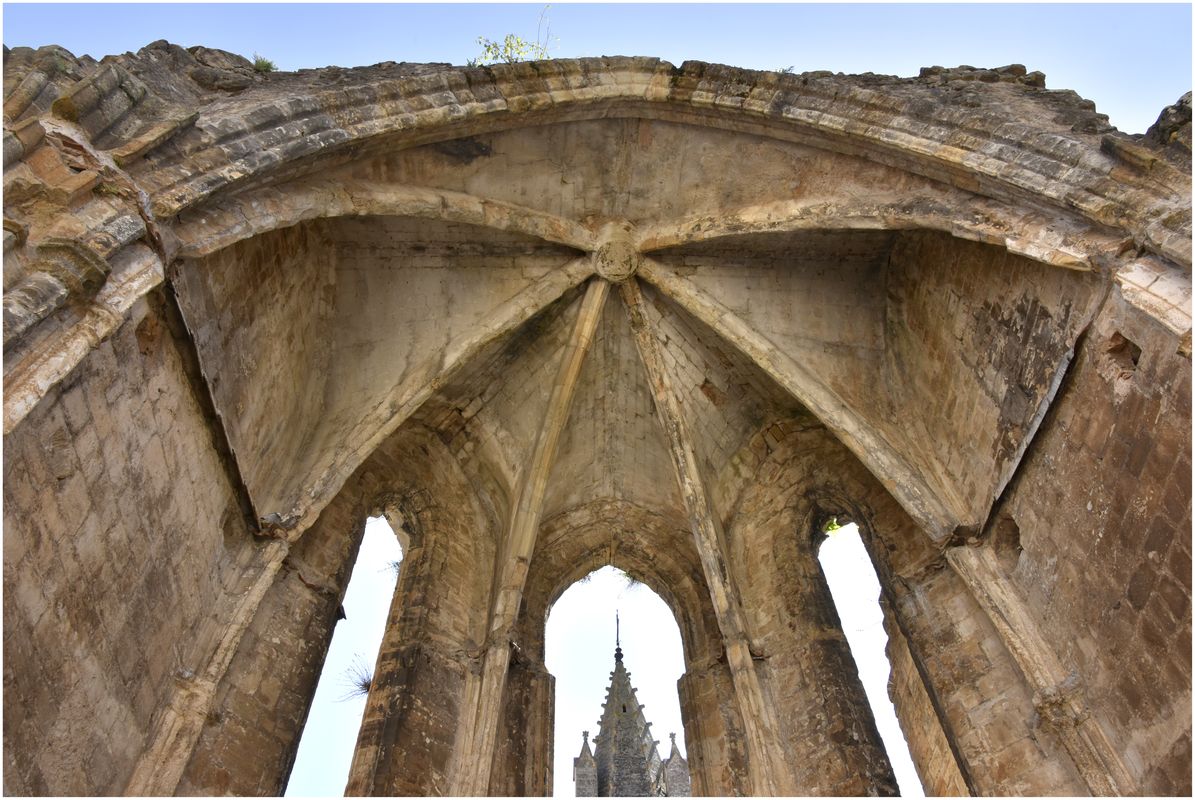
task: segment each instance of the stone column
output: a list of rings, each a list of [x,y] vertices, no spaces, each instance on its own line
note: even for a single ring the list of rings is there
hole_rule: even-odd
[[[817,543],[799,527],[788,532],[792,545],[776,547],[775,592],[783,597],[788,618],[759,654],[773,697],[778,698],[778,717],[783,720],[784,734],[790,743],[789,758],[800,793],[819,795],[896,795],[898,789],[887,754],[879,734],[832,596],[817,558]]]
[[[452,606],[478,594],[474,573],[452,568],[463,562],[463,531],[437,528],[423,531],[423,540],[406,553],[376,667],[345,795],[409,796],[446,793],[460,715],[476,665],[477,652],[462,635],[466,620],[454,615]]]
[[[427,750],[417,729],[429,727],[431,721],[416,709],[417,698],[425,709],[435,708],[459,689],[463,678],[459,664],[445,658],[426,642],[426,602],[430,593],[431,558],[425,547],[416,546],[405,553],[373,679],[346,789],[346,795],[419,794],[435,783],[436,759]],[[426,697],[419,698],[423,690],[430,692]]]
[[[723,661],[691,666],[677,682],[682,714],[685,723],[685,736],[693,796],[742,796],[750,793],[741,715],[734,694],[734,683],[728,667]]]
[[[553,789],[554,684],[554,678],[539,662],[517,659],[512,661],[508,672],[501,728],[497,737],[488,794],[492,796],[551,796]]]
[[[182,795],[281,795],[285,788],[337,620],[337,613],[361,540],[365,522],[343,503],[334,503],[287,555],[252,617],[201,727],[172,793]]]
[[[490,588],[485,578],[493,569],[495,546],[483,512],[472,500],[469,487],[448,454],[435,450],[439,445],[429,438],[424,442],[435,458],[423,463],[408,442],[401,451],[404,463],[425,473],[429,491],[410,495],[413,507],[399,509],[412,540],[404,559],[376,666],[345,794],[396,796],[447,794],[461,718],[481,652],[477,643],[485,627],[484,604]]]
[[[918,654],[912,650],[890,602],[882,594],[881,605],[884,610],[884,626],[888,636],[886,651],[891,667],[889,692],[915,767],[926,794],[932,796],[970,796],[968,777],[964,774],[953,738],[943,722],[941,709],[926,683],[925,668]]]

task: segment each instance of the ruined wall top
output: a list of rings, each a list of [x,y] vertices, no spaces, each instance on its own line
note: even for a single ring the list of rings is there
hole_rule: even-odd
[[[566,59],[466,68],[442,64],[381,63],[373,66],[259,73],[246,58],[223,51],[157,41],[136,52],[96,60],[55,47],[5,49],[5,169],[23,156],[40,138],[35,119],[49,117],[77,124],[96,147],[110,154],[115,164],[142,176],[156,216],[165,217],[195,205],[213,192],[334,151],[352,141],[358,148],[382,137],[451,128],[456,139],[487,118],[524,114],[547,119],[568,107],[635,103],[671,107],[670,115],[717,112],[790,127],[814,143],[819,139],[916,158],[931,177],[967,171],[1005,191],[1036,195],[1078,209],[1100,223],[1125,226],[1150,250],[1190,263],[1190,215],[1146,211],[1160,200],[1157,183],[1190,185],[1190,98],[1168,108],[1147,136],[1121,134],[1086,100],[1069,90],[1046,90],[1044,74],[1015,65],[992,69],[927,67],[917,77],[819,72],[779,74],[690,61],[677,67],[655,58],[621,57]]]

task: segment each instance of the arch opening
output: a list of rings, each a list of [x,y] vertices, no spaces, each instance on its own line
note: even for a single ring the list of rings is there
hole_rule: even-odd
[[[684,720],[677,685],[686,668],[680,629],[672,609],[653,588],[615,566],[604,566],[581,577],[559,594],[548,611],[545,632],[545,665],[555,678],[555,698],[553,750],[554,797],[584,796],[584,777],[575,782],[574,762],[587,737],[591,751],[597,744],[601,716],[614,673],[617,643],[624,668],[630,675],[640,709],[628,708],[628,698],[620,697],[612,713],[634,714],[639,710],[647,724],[648,742],[655,742],[656,758],[649,769],[655,776],[662,762],[669,759],[673,744],[667,734],[674,733],[677,750],[685,757]]]
[[[407,541],[403,531],[380,515],[368,518],[338,614],[338,618],[305,722],[285,791],[285,796],[343,796],[392,601],[396,588]]]
[[[888,691],[893,669],[886,652],[888,636],[884,628],[884,615],[879,603],[880,585],[876,571],[861,537],[858,525],[853,522],[840,523],[839,518],[833,516],[818,527],[819,540],[815,543],[818,560],[827,584],[860,681],[864,689],[871,714],[896,778],[901,797],[925,797],[925,791],[912,759],[906,738]]]

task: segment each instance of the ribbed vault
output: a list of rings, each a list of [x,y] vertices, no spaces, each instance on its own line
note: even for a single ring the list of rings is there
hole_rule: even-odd
[[[684,636],[688,672],[681,683],[695,787],[722,794],[887,793],[888,766],[843,666],[845,650],[809,545],[820,514],[847,513],[861,520],[885,585],[898,700],[906,718],[932,721],[915,757],[938,790],[1121,793],[1183,784],[1178,777],[1148,777],[1144,752],[1189,747],[1189,663],[1150,667],[1187,675],[1187,725],[1163,699],[1132,701],[1163,682],[1143,673],[1127,689],[1078,631],[1128,626],[1146,640],[1189,628],[1189,555],[1169,556],[1167,610],[1123,620],[1122,587],[1166,586],[1128,531],[1146,530],[1160,554],[1189,526],[1189,429],[1155,446],[1151,425],[1189,418],[1190,125],[1139,140],[1119,134],[1074,93],[1052,92],[1023,68],[926,72],[921,78],[773,74],[643,58],[601,58],[475,68],[398,64],[260,78],[229,54],[159,44],[99,63],[49,49],[5,55],[5,435],[33,476],[99,508],[41,514],[22,470],[12,470],[14,522],[74,519],[137,541],[184,532],[169,578],[155,577],[197,608],[167,606],[181,633],[176,665],[154,662],[155,694],[84,682],[142,726],[104,785],[44,784],[68,793],[261,791],[278,778],[303,709],[362,513],[377,507],[416,531],[388,632],[348,789],[375,794],[544,792],[551,680],[541,664],[542,615],[563,585],[605,562],[639,573],[672,605]],[[1125,540],[1106,561],[1120,572],[1077,628],[1060,608],[1087,600],[1079,583],[1020,586],[1060,548],[1082,553]],[[1101,533],[1044,547],[1054,516],[1023,487],[1068,468],[1065,529]],[[98,409],[138,443],[131,458],[71,455],[95,437],[79,417]],[[28,574],[77,563],[72,532],[6,539],[6,569],[49,540],[60,544]],[[38,644],[97,628],[85,597],[57,629],[37,607]],[[1105,479],[1114,462],[1132,476],[1162,469],[1139,495],[1109,478],[1081,498],[1089,472]],[[248,716],[256,690],[285,699],[288,723]],[[126,534],[126,496],[149,488],[154,515]],[[1091,713],[1070,676],[1081,674],[1118,717]],[[243,763],[260,730],[278,731],[268,761]],[[199,67],[243,78],[231,92],[202,83]],[[994,756],[963,734],[982,728],[1008,746]],[[991,708],[975,705],[979,685],[1013,687]],[[87,486],[71,477],[75,460],[108,470]],[[986,547],[994,526],[1009,543],[998,563]],[[87,584],[98,568],[57,580],[65,587]],[[1027,519],[1023,552],[1011,508]],[[1093,399],[1060,400],[1076,384]]]
[[[200,360],[214,366],[242,359],[260,399],[242,414],[225,412],[230,440],[258,515],[294,529],[320,507],[371,449],[457,374],[472,374],[489,343],[510,339],[526,350],[535,336],[528,320],[594,273],[605,230],[618,221],[627,246],[645,264],[633,280],[645,279],[656,307],[672,309],[658,324],[705,327],[705,345],[692,336],[690,362],[710,363],[709,348],[752,361],[786,397],[808,408],[847,443],[936,537],[979,521],[998,490],[995,476],[965,487],[949,472],[949,454],[927,452],[905,437],[922,406],[914,391],[901,404],[900,352],[890,289],[918,266],[892,263],[893,247],[919,230],[991,239],[965,230],[992,213],[992,201],[860,159],[751,135],[643,119],[545,124],[511,133],[407,149],[358,162],[217,202],[181,233],[177,288],[184,316],[194,320]],[[1080,270],[1068,269],[1057,282],[1074,284],[1074,325],[1061,320],[1053,331],[1065,351],[1093,298]],[[276,266],[288,247],[304,254],[270,277],[269,291],[244,291],[264,241]],[[1000,420],[1012,451],[1045,397],[1043,388],[1028,387],[1020,419]],[[222,379],[212,390],[219,409],[241,408],[248,383]],[[1034,246],[1066,267],[1083,266],[1061,246],[1055,225]],[[600,326],[603,343],[627,339],[607,312]],[[301,408],[284,388],[309,369]],[[1023,210],[1006,210],[1004,226],[1024,237]],[[209,339],[204,320],[221,319],[227,332]],[[725,158],[745,145],[762,151],[741,162]],[[635,384],[623,346],[616,365]],[[522,424],[515,418],[490,423],[496,432]],[[286,431],[278,435],[256,419],[263,414]],[[277,336],[279,314],[296,333]],[[644,206],[665,187],[668,203]],[[527,429],[511,431],[512,441],[529,442]],[[934,202],[911,200],[918,193],[938,196]],[[313,303],[312,281],[326,285]],[[876,375],[890,388],[875,392]]]

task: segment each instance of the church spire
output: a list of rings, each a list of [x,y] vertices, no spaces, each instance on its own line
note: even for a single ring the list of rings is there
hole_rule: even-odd
[[[647,721],[623,659],[620,637],[620,616],[616,609],[616,638],[615,661],[594,745],[593,755],[589,757],[587,733],[583,733],[584,742],[580,756],[574,760],[574,778],[577,796],[650,796],[662,794],[689,794],[687,763],[680,757],[674,738],[669,763],[662,760],[655,740],[651,736],[651,724]]]

